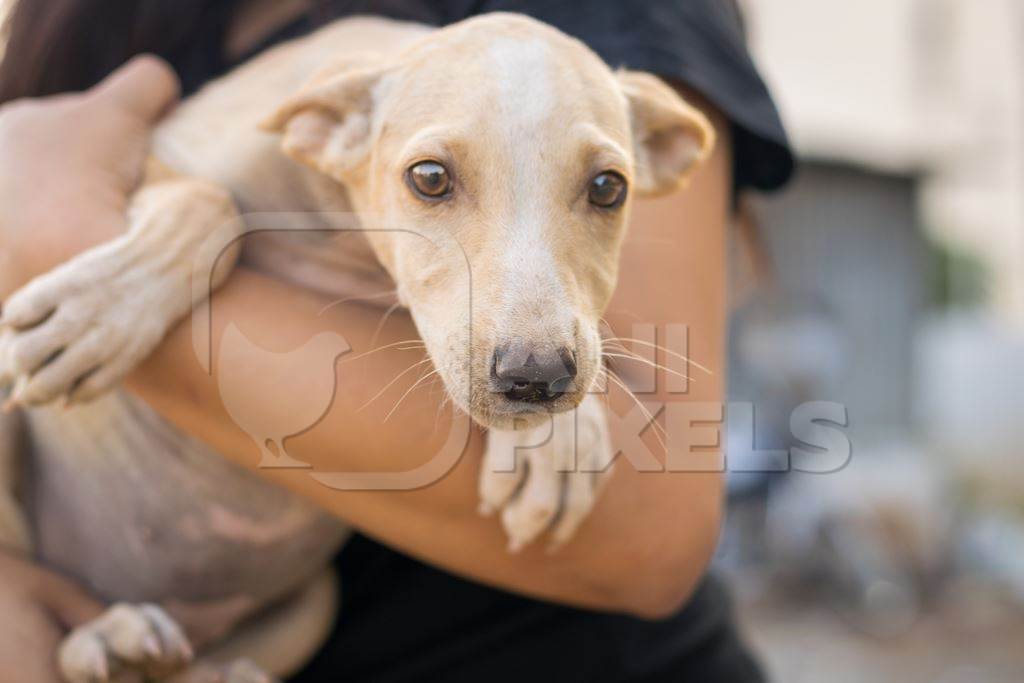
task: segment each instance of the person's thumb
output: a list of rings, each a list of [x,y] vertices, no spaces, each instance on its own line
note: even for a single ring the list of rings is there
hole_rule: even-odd
[[[121,66],[92,88],[89,95],[110,101],[149,122],[156,122],[177,100],[180,93],[180,84],[173,70],[167,62],[153,55],[144,54],[133,58]]]

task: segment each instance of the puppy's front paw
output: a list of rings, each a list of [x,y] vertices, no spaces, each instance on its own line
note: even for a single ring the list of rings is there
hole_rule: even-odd
[[[244,229],[229,193],[199,180],[182,179],[152,184],[135,193],[129,209],[129,232],[82,254],[53,271],[35,279],[4,302],[0,326],[9,329],[0,343],[0,381],[15,384],[9,403],[38,406],[63,398],[68,402],[91,400],[114,386],[154,349],[171,325],[187,313],[193,302],[203,299],[228,276],[239,250],[234,240]],[[191,286],[195,275],[196,291]]]
[[[58,653],[58,663],[62,674],[69,683],[102,683],[115,680],[121,672],[131,671],[150,677],[164,677],[181,669],[193,659],[193,652],[188,640],[177,623],[158,606],[150,604],[134,605],[122,603],[113,606],[96,619],[72,631],[61,644]]]
[[[508,536],[510,552],[516,552],[550,529],[551,539],[550,550],[555,550],[568,542],[594,506],[600,491],[611,471],[612,452],[604,409],[596,396],[588,396],[576,410],[560,414],[536,428],[521,430],[494,430],[490,432],[479,484],[482,513],[489,514],[501,508],[501,521]]]
[[[157,268],[152,256],[140,253],[131,240],[123,238],[82,254],[58,269],[36,279],[9,297],[3,306],[0,336],[0,383],[13,384],[9,402],[14,405],[39,406],[64,398],[67,402],[91,400],[117,383],[152,351],[172,322],[182,316],[190,303],[188,272],[181,269]]]

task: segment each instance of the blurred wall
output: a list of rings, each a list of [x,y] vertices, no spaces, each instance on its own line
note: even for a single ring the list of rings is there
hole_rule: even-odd
[[[777,296],[789,302],[785,314],[801,332],[790,340],[794,347],[794,367],[803,366],[804,373],[816,366],[817,377],[805,387],[803,400],[836,400],[847,405],[851,423],[848,432],[854,443],[863,443],[867,437],[904,432],[911,421],[912,363],[915,333],[926,306],[924,245],[915,207],[917,182],[911,177],[862,170],[845,164],[808,162],[788,192],[758,202],[759,214],[776,275]],[[827,361],[819,358],[823,345],[835,345]],[[776,392],[761,396],[768,403],[778,399]],[[779,372],[778,362],[764,370]],[[808,335],[811,320],[816,331]]]
[[[990,275],[988,291],[990,311],[1019,330],[1024,330],[1024,112],[1024,2],[1017,0],[784,0],[744,0],[753,48],[777,96],[801,157],[841,161],[891,173],[921,174],[919,201],[926,229],[943,242],[977,255],[986,265]]]

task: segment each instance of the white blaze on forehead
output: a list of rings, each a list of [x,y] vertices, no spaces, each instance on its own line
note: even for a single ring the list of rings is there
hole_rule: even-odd
[[[502,261],[494,271],[502,273],[504,309],[497,315],[498,335],[548,331],[554,335],[565,334],[572,321],[561,279],[560,269],[551,250],[549,231],[557,217],[550,213],[552,187],[550,171],[541,167],[545,162],[541,146],[547,143],[548,135],[539,135],[549,127],[561,125],[555,116],[558,93],[553,77],[556,61],[548,44],[538,39],[520,40],[502,37],[490,46],[489,53],[494,65],[494,79],[498,101],[495,108],[496,123],[506,149],[505,157],[511,165],[497,181],[507,185],[512,200],[503,221],[506,229],[493,233],[504,242],[499,252]],[[530,315],[530,320],[523,320],[524,313]]]
[[[536,124],[549,117],[554,103],[554,90],[551,78],[552,61],[549,46],[539,39],[521,40],[501,37],[490,46],[489,53],[495,67],[494,78],[499,90],[500,106],[506,117],[513,117],[508,122],[516,126]]]

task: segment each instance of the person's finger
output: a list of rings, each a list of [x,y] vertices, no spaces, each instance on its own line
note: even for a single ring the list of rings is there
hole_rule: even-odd
[[[107,99],[149,122],[156,122],[180,96],[180,82],[169,64],[158,57],[146,54],[134,57],[110,74],[90,91],[90,95],[99,98]]]

